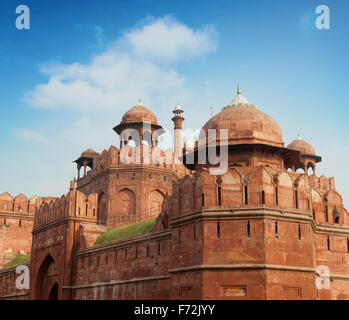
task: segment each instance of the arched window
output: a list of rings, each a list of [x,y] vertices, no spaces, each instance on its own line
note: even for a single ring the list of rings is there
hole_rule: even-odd
[[[149,193],[148,200],[148,206],[147,215],[150,216],[154,216],[158,215],[161,211],[162,209],[162,205],[165,198],[165,196],[162,192],[157,189],[155,189]],[[193,202],[193,206],[194,208],[194,204]],[[193,193],[192,197],[194,195]],[[194,198],[193,201],[194,203]]]
[[[247,236],[249,240],[250,238],[250,222],[248,219],[247,228]]]
[[[217,239],[220,240],[220,223],[218,220],[217,225]]]
[[[221,206],[222,205],[221,198],[221,188],[219,185],[218,190],[218,206]]]

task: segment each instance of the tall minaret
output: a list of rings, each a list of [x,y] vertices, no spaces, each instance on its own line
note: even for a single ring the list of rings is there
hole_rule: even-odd
[[[174,123],[174,127],[175,137],[174,141],[175,147],[174,145],[175,158],[176,160],[181,157],[182,157],[183,153],[182,146],[183,141],[182,140],[182,126],[184,119],[181,114],[183,113],[183,110],[179,104],[173,109],[174,117],[171,119]]]

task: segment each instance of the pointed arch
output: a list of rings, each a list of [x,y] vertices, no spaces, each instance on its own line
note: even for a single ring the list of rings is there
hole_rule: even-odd
[[[49,298],[50,291],[49,293],[48,291],[48,287],[50,287],[51,282],[53,278],[55,278],[57,272],[56,271],[56,262],[54,258],[48,253],[42,262],[38,270],[38,271],[35,284],[35,298],[38,300],[45,300]],[[57,292],[55,293],[58,300],[58,296],[59,288],[57,283]]]
[[[106,192],[102,192],[98,195],[97,210],[97,220],[98,224],[105,225],[107,225],[107,217],[108,219],[107,210],[107,195],[104,193]]]
[[[149,193],[148,199],[148,203],[147,216],[152,217],[156,216],[159,214],[160,214],[163,202],[165,198],[165,196],[160,190],[156,189],[155,189]]]
[[[116,199],[116,211],[117,215],[126,216],[132,215],[136,214],[136,199],[135,194],[133,191],[128,188],[124,188],[118,192]]]
[[[48,296],[48,300],[58,300],[58,283],[56,282],[52,287]]]

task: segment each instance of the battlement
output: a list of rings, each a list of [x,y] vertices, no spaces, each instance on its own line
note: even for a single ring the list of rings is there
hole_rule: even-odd
[[[52,200],[48,203],[46,202],[36,209],[35,217],[34,222],[34,228],[42,227],[43,226],[49,224],[67,217],[77,217],[85,219],[97,219],[97,203],[98,195],[95,193],[88,196],[77,190],[73,190],[65,195],[63,195],[59,198]]]
[[[91,170],[84,172],[84,176],[79,173],[83,167],[79,160],[82,156],[76,161],[78,164],[78,187],[86,184],[90,182],[91,177],[105,170],[113,167],[138,165],[140,164],[152,167],[163,168],[170,169],[179,176],[182,177],[189,173],[189,171],[183,164],[175,162],[175,155],[172,150],[163,151],[158,147],[150,148],[144,144],[140,146],[131,148],[128,153],[124,155],[119,149],[112,145],[108,150],[104,149],[102,153],[91,152],[89,166]],[[123,159],[126,155],[131,163],[129,163],[124,159]]]
[[[34,214],[36,209],[43,203],[50,201],[54,197],[40,197],[36,195],[30,198],[29,198],[22,194],[22,193],[14,197],[8,192],[5,192],[0,195],[0,213],[5,213],[28,214]]]
[[[320,190],[326,191],[335,190],[335,178],[333,177],[328,178],[324,176],[322,176],[318,177],[314,175],[311,175],[309,178],[313,186]]]
[[[334,188],[334,178],[310,176],[305,174],[262,166],[257,167],[231,167],[223,176],[211,176],[207,170],[198,171],[194,176],[188,175],[173,185],[172,196],[168,196],[164,201],[162,211],[168,213],[170,219],[182,215],[186,215],[192,212],[209,209],[227,209],[255,207],[273,207],[283,210],[296,210],[309,213],[317,223],[332,223],[349,225],[349,217],[343,206],[341,197]]]

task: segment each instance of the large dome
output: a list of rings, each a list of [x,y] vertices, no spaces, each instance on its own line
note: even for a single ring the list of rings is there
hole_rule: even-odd
[[[144,122],[148,122],[152,124],[158,124],[157,119],[153,112],[151,111],[147,108],[139,101],[139,103],[135,106],[128,110],[124,115],[122,119],[121,124],[132,123]]]
[[[315,155],[315,151],[313,147],[307,142],[300,137],[300,135],[298,135],[296,139],[290,143],[287,147],[288,148],[297,150],[301,152],[301,154],[308,155]]]
[[[277,123],[270,117],[251,104],[240,94],[240,90],[238,88],[238,93],[232,102],[219,113],[210,119],[202,128],[205,132],[207,138],[209,129],[217,129],[217,145],[219,141],[219,129],[228,129],[228,144],[247,144],[258,143],[271,145],[279,147],[283,147],[282,132]]]

